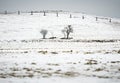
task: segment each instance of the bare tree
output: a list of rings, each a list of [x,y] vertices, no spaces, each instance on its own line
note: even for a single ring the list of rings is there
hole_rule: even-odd
[[[48,32],[48,30],[43,29],[39,32],[43,35],[43,38],[44,40]]]
[[[68,39],[69,39],[70,32],[71,33],[73,33],[73,29],[71,25],[69,25],[63,29],[62,32],[67,40]]]

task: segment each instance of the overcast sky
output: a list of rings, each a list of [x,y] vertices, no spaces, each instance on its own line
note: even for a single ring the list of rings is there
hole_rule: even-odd
[[[119,17],[120,19],[120,0],[0,0],[0,11],[8,10],[9,11],[13,11],[22,10],[24,11],[29,10],[27,11],[32,10],[60,10],[73,11],[84,12],[88,14],[93,14],[103,16],[117,17],[115,18]]]

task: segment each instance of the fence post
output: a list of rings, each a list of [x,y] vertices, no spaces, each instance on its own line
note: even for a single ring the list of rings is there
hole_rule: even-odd
[[[56,12],[56,16],[59,17],[58,14],[58,12]]]
[[[98,17],[96,17],[96,21],[98,21]]]
[[[20,11],[18,11],[18,15],[20,15]]]
[[[7,11],[5,11],[5,14],[7,14]]]
[[[31,11],[31,15],[33,15],[33,11]]]
[[[82,16],[82,20],[83,19],[86,17]]]
[[[70,18],[72,18],[72,15],[70,13]]]
[[[42,16],[46,16],[46,12],[44,11],[43,10],[44,15]]]
[[[109,20],[110,24],[111,22],[111,17]]]

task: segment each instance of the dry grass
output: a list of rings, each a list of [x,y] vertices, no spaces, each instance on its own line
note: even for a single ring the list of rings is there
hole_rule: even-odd
[[[95,60],[91,60],[93,59],[89,60],[86,60],[88,61],[84,64],[87,65],[95,65],[99,63]]]
[[[62,75],[66,77],[75,77],[79,76],[79,73],[78,72],[68,71],[66,73],[65,71]]]
[[[55,66],[61,66],[59,64],[49,63],[46,65]]]
[[[96,68],[98,69],[93,70],[97,72],[105,70],[102,68]]]
[[[30,63],[33,65],[36,65],[36,63],[34,62]]]
[[[38,51],[38,53],[45,54],[49,53],[47,52],[49,51]]]
[[[51,54],[59,54],[56,52],[51,52]]]

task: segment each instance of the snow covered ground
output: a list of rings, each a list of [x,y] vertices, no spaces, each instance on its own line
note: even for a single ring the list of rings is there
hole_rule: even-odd
[[[120,37],[120,32],[119,34],[120,28],[120,20],[112,19],[113,22],[111,23],[109,23],[109,17],[108,20],[104,19],[98,19],[97,23],[95,17],[95,16],[84,15],[86,19],[82,20],[82,14],[77,13],[73,13],[72,16],[74,18],[69,18],[69,13],[60,13],[58,18],[55,13],[51,13],[45,14],[48,16],[43,16],[43,13],[33,14],[35,15],[25,14],[24,13],[20,15],[14,14],[4,15],[0,15],[0,34],[3,34],[1,35],[0,36],[1,40],[19,39],[33,39],[40,38],[42,37],[40,33],[41,28],[42,29],[46,29],[49,30],[47,37],[48,38],[52,36],[54,36],[58,38],[58,39],[64,36],[63,35],[61,32],[61,28],[62,29],[68,25],[72,25],[75,33],[71,34],[74,39],[119,39]]]
[[[70,12],[64,13],[66,12],[63,13],[59,13],[59,18],[58,16],[57,18],[55,13],[46,13],[46,16],[43,16],[43,13],[38,13],[31,15],[28,13],[22,13],[21,15],[13,14],[4,15],[0,14],[0,83],[48,83],[46,82],[53,83],[81,83],[79,82],[86,83],[119,83],[120,79],[120,20],[118,19],[112,19],[112,21],[110,24],[109,19],[110,18],[106,19],[105,17],[99,17],[98,21],[94,20],[96,16],[89,15],[85,15],[84,13],[85,19],[83,20],[82,18],[83,14],[79,13],[71,13],[73,18],[69,18]],[[68,40],[64,39],[59,39],[65,36],[60,32],[63,28],[67,26],[68,25],[72,25],[74,31],[70,36],[74,38]],[[41,28],[42,29],[46,29],[48,30],[47,39],[42,39],[42,35],[40,33]],[[55,39],[48,39],[53,36],[57,38]]]

